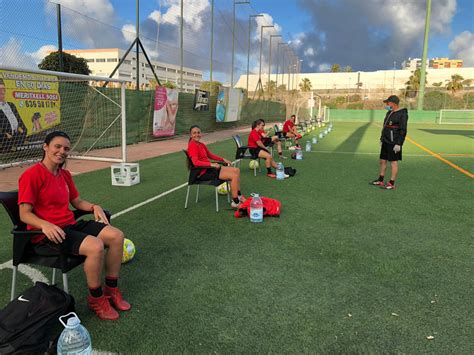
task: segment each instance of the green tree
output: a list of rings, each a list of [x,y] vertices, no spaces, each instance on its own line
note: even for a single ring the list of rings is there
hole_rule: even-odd
[[[200,89],[205,91],[209,91],[211,96],[217,96],[219,89],[222,85],[222,83],[215,81],[209,82],[211,81],[202,81],[200,85]]]
[[[421,78],[421,73],[420,69],[416,69],[409,78],[409,80],[405,83],[407,92],[407,96],[411,97],[415,97],[419,91]],[[425,81],[425,85],[427,81],[427,74],[426,72]]]
[[[352,67],[350,66],[345,66],[343,69],[344,72],[352,72]]]
[[[461,75],[455,74],[451,76],[451,80],[447,79],[446,89],[452,92],[453,96],[454,95],[456,91],[460,90],[464,87],[463,86],[462,82],[464,79]]]
[[[287,90],[286,84],[280,84],[278,87],[278,92],[283,92]]]
[[[63,64],[63,72],[87,75],[91,72],[85,59],[77,57],[66,52],[62,52]],[[59,52],[57,51],[51,53],[44,58],[39,65],[38,64],[39,69],[45,70],[56,71],[60,71],[60,67]]]
[[[310,79],[306,78],[303,78],[299,84],[300,91],[307,92],[311,91],[312,87],[312,85]]]
[[[264,86],[264,92],[266,92],[271,99],[274,96],[276,88],[276,82],[272,80],[268,83],[268,81]]]
[[[177,88],[176,84],[172,82],[168,81],[161,81],[161,86],[168,88],[173,89]],[[149,83],[152,88],[154,88],[159,85],[155,79],[151,79],[150,78]]]
[[[338,64],[333,64],[331,67],[331,72],[340,72],[340,65]]]
[[[441,87],[443,83],[444,82],[438,82],[431,84],[435,87]]]

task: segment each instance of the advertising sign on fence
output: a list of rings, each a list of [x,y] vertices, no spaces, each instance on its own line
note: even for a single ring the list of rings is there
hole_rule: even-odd
[[[195,91],[194,104],[193,109],[197,111],[209,111],[209,100],[210,92],[197,89]]]
[[[178,108],[178,103],[179,91],[176,89],[171,89],[157,86],[155,93],[154,111],[153,128],[153,137],[163,137],[175,135],[175,125]]]
[[[60,123],[60,98],[58,88],[59,86],[57,76],[12,71],[0,70],[0,152],[8,152],[29,149],[40,132],[41,132]],[[40,140],[42,141],[42,134]]]
[[[231,122],[236,121],[240,119],[241,108],[243,99],[243,92],[241,89],[227,88],[221,88],[218,95],[217,99],[216,114],[216,122]]]

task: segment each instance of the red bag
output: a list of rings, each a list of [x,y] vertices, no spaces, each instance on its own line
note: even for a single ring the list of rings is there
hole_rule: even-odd
[[[270,198],[261,196],[263,204],[263,212],[264,216],[279,216],[281,209],[281,202],[275,199]],[[252,199],[250,196],[245,202],[241,203],[239,207],[235,212],[235,217],[238,218],[250,215],[250,207]]]

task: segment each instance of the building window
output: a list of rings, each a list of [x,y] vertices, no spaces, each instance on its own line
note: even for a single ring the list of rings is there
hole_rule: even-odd
[[[86,62],[90,63],[88,62],[92,62],[96,61],[92,58],[93,59],[86,59],[85,58]]]
[[[116,62],[119,60],[116,58],[107,58],[107,62]]]
[[[106,59],[104,58],[97,58],[96,61],[97,63],[102,62],[100,63],[105,62],[106,62]]]
[[[123,64],[131,65],[131,61],[129,60],[125,60],[124,59]]]
[[[150,65],[146,63],[145,66],[145,68],[150,68]]]

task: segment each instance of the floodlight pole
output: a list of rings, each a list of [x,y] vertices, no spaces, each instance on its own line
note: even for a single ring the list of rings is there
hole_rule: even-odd
[[[183,71],[184,51],[184,0],[181,0],[181,10],[180,31],[180,45],[181,49],[180,58],[180,92],[183,92]]]
[[[214,0],[212,0],[211,5],[211,34],[210,53],[210,88],[212,87],[213,71],[213,41],[214,21]]]
[[[274,25],[264,25],[262,26],[261,27],[260,47],[260,54],[259,73],[259,77],[256,89],[254,93],[254,98],[255,96],[255,92],[260,89],[263,93],[263,87],[261,79],[262,58],[263,40],[263,32],[265,28],[274,28]],[[260,93],[259,96],[260,98]]]
[[[431,0],[426,0],[426,13],[425,24],[424,39],[422,59],[420,74],[420,79],[419,94],[417,108],[419,110],[423,110],[424,98],[425,85],[426,77],[426,67],[428,47],[429,30],[430,26],[431,4]]]
[[[248,31],[248,46],[247,65],[247,97],[248,99],[249,87],[249,62],[250,54],[251,36],[251,19],[257,17],[263,17],[262,13],[257,15],[251,15],[249,16]]]
[[[139,69],[140,65],[139,54],[139,43],[140,42],[136,41],[136,91],[139,91],[139,82],[140,84],[139,77]],[[139,37],[139,0],[136,0],[136,35],[138,39]]]
[[[271,67],[272,49],[272,38],[277,37],[283,37],[280,35],[270,35],[269,52],[269,63],[268,80],[268,87],[270,99],[271,99],[270,85],[271,77]]]
[[[59,70],[60,72],[64,72],[63,52],[62,45],[62,41],[61,14],[61,6],[60,4],[56,4],[57,14],[57,22],[58,40],[58,44],[59,64]]]
[[[280,55],[279,53],[280,49],[280,45],[288,45],[288,43],[278,43],[277,48],[277,66],[276,81],[276,85],[277,87],[276,90],[278,94],[278,81],[279,69]],[[282,72],[282,77],[283,75],[283,70]]]
[[[249,1],[237,1],[237,2],[234,0],[233,3],[233,18],[232,37],[232,54],[231,73],[231,80],[230,85],[231,89],[233,87],[234,77],[234,66],[235,46],[235,13],[236,5],[243,4],[248,4],[251,2]]]

